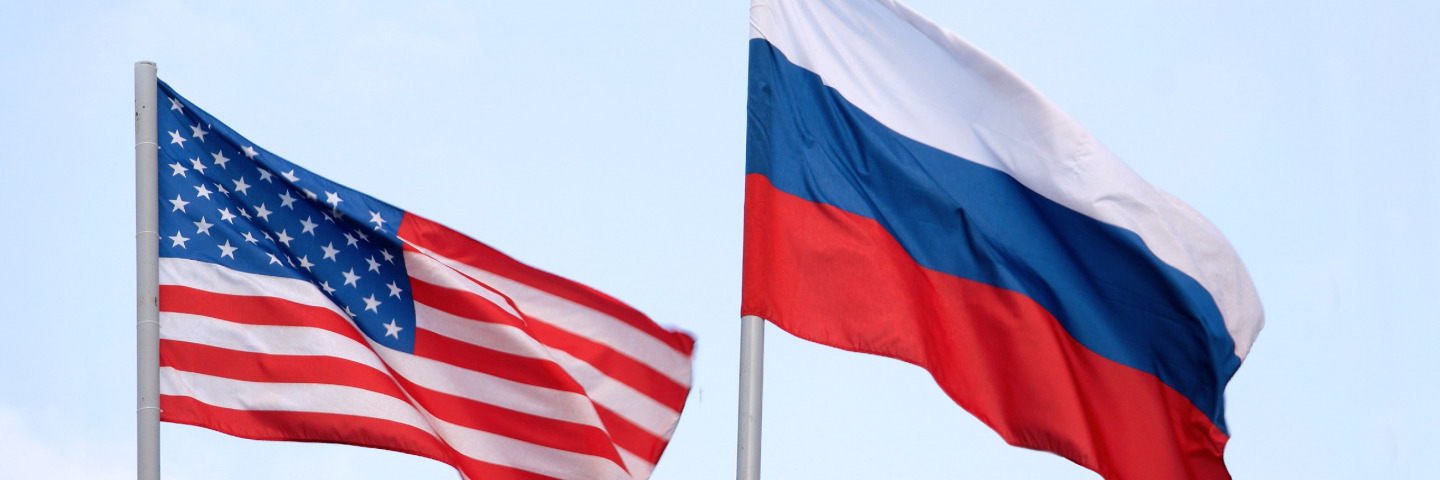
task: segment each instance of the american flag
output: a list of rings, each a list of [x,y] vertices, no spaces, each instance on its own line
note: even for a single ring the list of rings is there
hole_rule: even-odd
[[[201,426],[243,438],[342,443],[411,453],[446,462],[470,479],[646,479],[674,431],[690,388],[692,337],[660,327],[639,311],[584,285],[529,267],[469,237],[311,173],[251,143],[161,83],[160,88],[160,368],[162,421]]]

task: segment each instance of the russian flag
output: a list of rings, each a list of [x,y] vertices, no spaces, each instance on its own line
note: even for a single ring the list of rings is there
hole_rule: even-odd
[[[1245,268],[1221,233],[1190,207],[1144,181],[1075,122],[999,62],[898,2],[887,0],[754,0],[751,10],[744,271],[742,315],[757,315],[802,338],[843,349],[892,357],[926,368],[948,395],[1014,445],[1057,453],[1110,479],[1229,478],[1222,455],[1228,437],[1222,393],[1264,325],[1260,302]]]

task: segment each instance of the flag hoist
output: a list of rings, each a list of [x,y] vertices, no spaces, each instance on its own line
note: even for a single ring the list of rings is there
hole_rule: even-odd
[[[134,66],[135,90],[136,246],[137,340],[137,479],[142,480],[159,480],[159,436],[160,432],[159,371],[159,279],[158,271],[159,223],[157,117],[157,68],[155,62],[141,61]]]

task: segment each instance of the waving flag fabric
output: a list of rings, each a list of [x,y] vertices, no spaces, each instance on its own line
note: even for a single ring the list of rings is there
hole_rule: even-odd
[[[759,315],[797,336],[839,348],[896,358],[927,368],[946,393],[1014,445],[1055,452],[1110,479],[1229,478],[1222,455],[1228,437],[1222,394],[1264,323],[1261,306],[1244,266],[1218,230],[1188,206],[1143,181],[1078,125],[1008,69],[971,45],[897,2],[885,0],[755,0],[751,15],[743,315]]]
[[[244,438],[343,443],[407,452],[447,462],[470,479],[646,479],[675,428],[690,388],[692,337],[662,328],[635,309],[583,285],[531,268],[455,231],[325,179],[254,145],[161,83],[159,89],[161,229],[160,290],[162,420],[201,426]]]

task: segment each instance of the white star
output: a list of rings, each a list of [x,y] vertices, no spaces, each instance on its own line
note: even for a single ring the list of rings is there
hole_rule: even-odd
[[[267,209],[263,203],[254,210],[256,211],[255,215],[267,221],[268,223],[268,216],[274,213]]]
[[[368,234],[367,236],[364,232],[357,230],[355,232],[360,238],[368,243],[369,241]]]
[[[226,163],[231,160],[224,156],[222,152],[218,151],[212,154],[215,165],[220,167],[225,170],[226,166]]]
[[[342,201],[339,197],[338,193],[332,192],[326,192],[327,200],[324,202],[330,204],[334,207],[338,208],[338,204]]]
[[[209,235],[208,229],[212,227],[214,224],[209,224],[202,215],[202,220],[198,222],[193,222],[198,228],[197,234],[202,233]]]
[[[197,138],[204,142],[204,136],[210,133],[200,128],[200,123],[190,127],[192,130],[192,138]]]
[[[270,263],[277,264],[282,264],[279,260],[275,255],[270,253],[266,253],[270,260]]]
[[[300,266],[308,270],[310,270],[314,264],[308,261],[308,256],[303,256],[298,259],[300,263]]]
[[[390,295],[395,297],[400,298],[400,294],[402,291],[394,281],[386,285],[390,290]]]
[[[171,101],[172,105],[171,110],[179,110],[183,115],[183,105],[175,99],[167,96],[167,98]]]
[[[372,295],[362,299],[365,302],[366,306],[363,310],[369,310],[378,313],[378,307],[382,302],[375,299],[372,293]]]
[[[337,290],[333,288],[328,285],[328,281],[325,281],[321,283],[322,290],[323,289],[328,295],[328,293],[332,293],[336,291]]]
[[[244,182],[243,176],[234,181],[235,185],[235,190],[240,193],[248,195],[247,189],[251,187]]]
[[[346,239],[349,246],[355,246],[358,250],[358,239],[348,233],[344,233],[343,235]]]
[[[186,141],[180,134],[178,130],[174,131],[168,132],[172,137],[171,144],[179,144],[182,149],[184,148],[184,142]]]
[[[237,210],[241,216],[247,219],[251,219],[252,217],[251,216],[244,207],[238,207]]]
[[[353,286],[358,288],[358,284],[357,282],[360,276],[353,274],[353,268],[348,271],[342,273],[345,279],[344,284]]]
[[[203,184],[198,186],[193,186],[197,191],[197,198],[200,197],[206,198],[208,200],[210,199],[209,195],[214,192],[209,191]]]
[[[230,212],[228,208],[218,209],[221,216],[222,221],[226,221],[233,225],[233,220],[236,216]]]
[[[217,191],[224,194],[228,196],[230,192],[226,189],[220,184],[216,183],[212,185],[216,186],[218,190]]]
[[[354,318],[356,315],[350,310],[349,306],[346,306],[344,310],[345,310],[345,312],[349,317]]]
[[[285,230],[283,230],[277,234],[277,238],[279,242],[284,244],[286,247],[290,247],[289,242],[294,238],[287,235]]]
[[[373,256],[366,259],[369,266],[368,271],[373,271],[379,273],[379,268],[380,264],[374,260]]]
[[[269,233],[262,230],[262,236],[268,241],[274,242],[274,240],[269,234]],[[242,212],[243,214],[243,210],[242,208]]]
[[[291,268],[295,267],[295,265],[293,257],[287,256],[286,258],[286,262],[288,263]]]
[[[254,150],[253,146],[247,146],[242,148],[242,153],[249,158],[253,159],[259,154]]]
[[[244,240],[253,244],[258,244],[258,240],[253,237],[252,233],[248,232],[247,232],[243,234]]]
[[[314,200],[318,198],[316,194],[312,192],[307,189],[301,189],[301,190],[308,199]]]
[[[199,158],[195,158],[188,160],[192,163],[192,168],[201,173],[202,175],[207,167],[205,167]]]
[[[299,180],[298,176],[294,173],[294,169],[290,170],[292,171],[282,173],[281,175],[289,181],[293,183]]]
[[[326,221],[333,223],[334,223],[334,219],[327,213],[322,212],[322,215]]]
[[[338,258],[335,256],[338,254],[339,250],[333,248],[333,242],[323,247],[324,255],[322,259],[330,259],[334,261],[338,262]]]
[[[381,253],[385,260],[389,263],[393,264],[394,256],[388,252],[388,250],[381,249]]]
[[[233,259],[235,258],[233,252],[239,247],[230,246],[230,242],[227,240],[224,245],[217,246],[222,250],[222,258],[228,256]]]
[[[302,221],[302,233],[309,233],[313,236],[315,235],[314,231],[318,225],[318,224],[311,222],[310,217],[306,217],[308,218]]]
[[[169,200],[173,205],[172,211],[178,211],[185,212],[185,206],[192,202],[183,201],[180,195],[177,195],[177,198],[173,200]]]
[[[282,203],[282,207],[286,208],[290,208],[293,210],[292,204],[297,200],[289,194],[289,191],[284,191],[280,196]]]
[[[382,324],[386,329],[386,336],[392,336],[399,339],[399,332],[404,328],[397,325],[394,319],[390,323],[386,324]]]
[[[273,174],[267,170],[263,168],[258,169],[260,176],[260,181],[265,181],[268,183],[273,183]]]
[[[172,247],[176,246],[180,246],[182,248],[186,248],[185,242],[186,242],[190,239],[182,236],[182,232],[178,231],[175,236],[167,237],[173,241]]]
[[[386,221],[376,212],[372,211],[370,212],[371,218],[369,221],[376,224],[375,230],[382,230],[383,224]]]
[[[186,173],[188,169],[184,167],[181,163],[177,162],[169,165],[173,170],[172,176],[178,175],[186,178]]]

